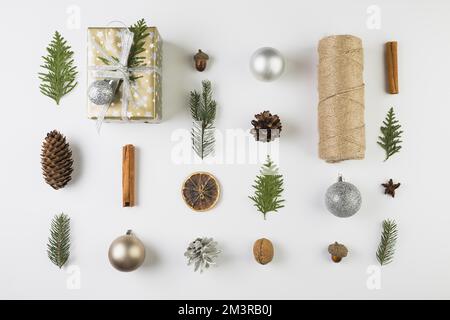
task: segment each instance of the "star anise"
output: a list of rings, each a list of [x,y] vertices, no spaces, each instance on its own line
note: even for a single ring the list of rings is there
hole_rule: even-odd
[[[392,195],[390,196],[395,197],[395,190],[400,187],[400,183],[398,183],[394,184],[392,179],[389,179],[388,183],[383,183],[382,185],[385,189],[385,194]]]

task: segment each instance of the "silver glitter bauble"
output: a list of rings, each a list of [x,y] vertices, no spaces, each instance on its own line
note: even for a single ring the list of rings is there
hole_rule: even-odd
[[[109,260],[113,267],[120,271],[124,272],[128,272],[133,271],[140,267],[144,261],[145,257],[145,248],[142,242],[133,234],[131,230],[128,230],[126,235],[119,237],[113,241],[109,248],[108,256]]]
[[[97,105],[103,105],[111,103],[114,97],[115,92],[113,85],[113,81],[103,80],[94,81],[89,87],[88,94],[89,100],[93,103]]]
[[[272,81],[280,77],[284,70],[285,64],[284,59],[278,50],[268,47],[264,47],[259,49],[251,56],[250,63],[250,67],[251,71],[256,78],[262,81]]]
[[[362,200],[361,195],[358,189],[353,184],[343,181],[341,176],[338,181],[329,187],[326,193],[325,198],[325,203],[328,210],[334,215],[338,217],[344,218],[349,217],[353,215],[360,209]]]

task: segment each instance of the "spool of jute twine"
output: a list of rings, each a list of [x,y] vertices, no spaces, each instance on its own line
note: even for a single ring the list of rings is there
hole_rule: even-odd
[[[363,159],[365,154],[364,94],[363,67],[363,51],[361,38],[349,35],[336,35],[320,39],[318,47],[319,58],[318,73],[318,87],[319,95],[318,116],[320,140],[319,145],[319,157],[329,162],[337,162],[352,159]]]

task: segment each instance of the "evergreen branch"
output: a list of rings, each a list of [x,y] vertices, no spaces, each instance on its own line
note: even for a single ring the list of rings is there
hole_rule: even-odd
[[[102,61],[105,65],[109,65],[110,63],[111,62],[107,59],[101,56],[99,56],[98,59]],[[111,56],[111,60],[112,58],[115,62],[119,63],[117,62],[120,62],[118,58],[113,56]]]
[[[191,132],[193,149],[201,159],[213,153],[215,141],[214,132],[214,122],[216,114],[216,110],[217,106],[215,101],[212,98],[211,82],[205,79],[202,83],[203,90],[201,94],[194,90],[190,94],[190,109],[193,120],[193,127]]]
[[[201,103],[201,120],[207,123],[211,123],[214,121],[216,114],[216,103],[212,98],[212,93],[211,82],[207,80],[203,80],[202,83],[203,89]]]
[[[70,218],[62,212],[60,215],[56,215],[53,219],[51,223],[50,238],[49,236],[47,247],[47,252],[48,256],[52,263],[56,265],[60,268],[66,263],[69,257],[70,253]]]
[[[145,19],[139,19],[136,23],[132,25],[128,28],[133,34],[133,42],[131,46],[128,58],[127,64],[128,68],[134,68],[139,67],[145,65],[145,61],[146,57],[141,55],[145,50],[146,37],[149,36],[148,29]],[[108,65],[111,63],[103,57],[98,57],[104,64]],[[137,76],[131,75],[129,80],[134,81],[142,77],[143,76]],[[117,62],[120,60],[116,57],[112,56],[111,58]]]
[[[260,170],[260,175],[256,176],[255,184],[252,186],[255,190],[254,195],[248,197],[254,202],[254,206],[263,214],[265,220],[267,212],[278,212],[279,209],[284,207],[283,203],[285,200],[281,198],[281,195],[284,190],[283,185],[284,182],[282,176],[278,173],[278,169],[269,156],[268,155],[267,161]]]
[[[145,43],[146,37],[150,35],[147,31],[148,28],[145,19],[141,19],[134,24],[129,27],[129,30],[134,33],[133,39],[133,43],[130,49],[128,60],[128,67],[133,68],[138,67],[144,65],[145,60],[145,56],[140,55],[145,51]]]
[[[194,121],[201,121],[199,113],[201,104],[200,101],[201,98],[199,93],[194,90],[190,94],[190,109],[192,117]]]
[[[214,149],[215,138],[214,133],[214,128],[212,123],[205,125],[205,122],[199,121],[193,121],[193,127],[191,133],[193,148],[197,155],[202,159],[213,153]]]
[[[39,72],[38,74],[41,81],[40,88],[41,93],[51,98],[59,105],[61,98],[73,90],[77,84],[76,79],[77,71],[74,65],[73,54],[74,54],[67,42],[58,31],[56,31],[51,42],[46,49],[48,54],[47,56],[43,56],[44,63],[40,66],[47,71],[45,72]]]
[[[379,141],[376,143],[380,146],[385,150],[386,155],[385,162],[390,157],[396,153],[400,151],[401,147],[402,140],[400,140],[403,131],[400,130],[401,126],[395,116],[393,108],[391,107],[387,114],[386,118],[383,122],[383,126],[379,127],[382,135],[378,137]]]
[[[377,259],[382,266],[391,263],[393,259],[395,251],[395,247],[397,239],[397,234],[398,236],[396,221],[387,219],[383,221],[383,226],[382,224],[383,229],[380,243],[377,250],[376,255]]]

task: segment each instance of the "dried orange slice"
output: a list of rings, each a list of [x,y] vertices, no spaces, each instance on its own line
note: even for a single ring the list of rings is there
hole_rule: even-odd
[[[217,180],[214,176],[209,173],[205,172],[197,172],[190,175],[184,182],[182,188],[182,195],[185,202],[190,208],[196,211],[206,211],[212,209],[216,204],[219,198],[220,192],[220,188]]]

